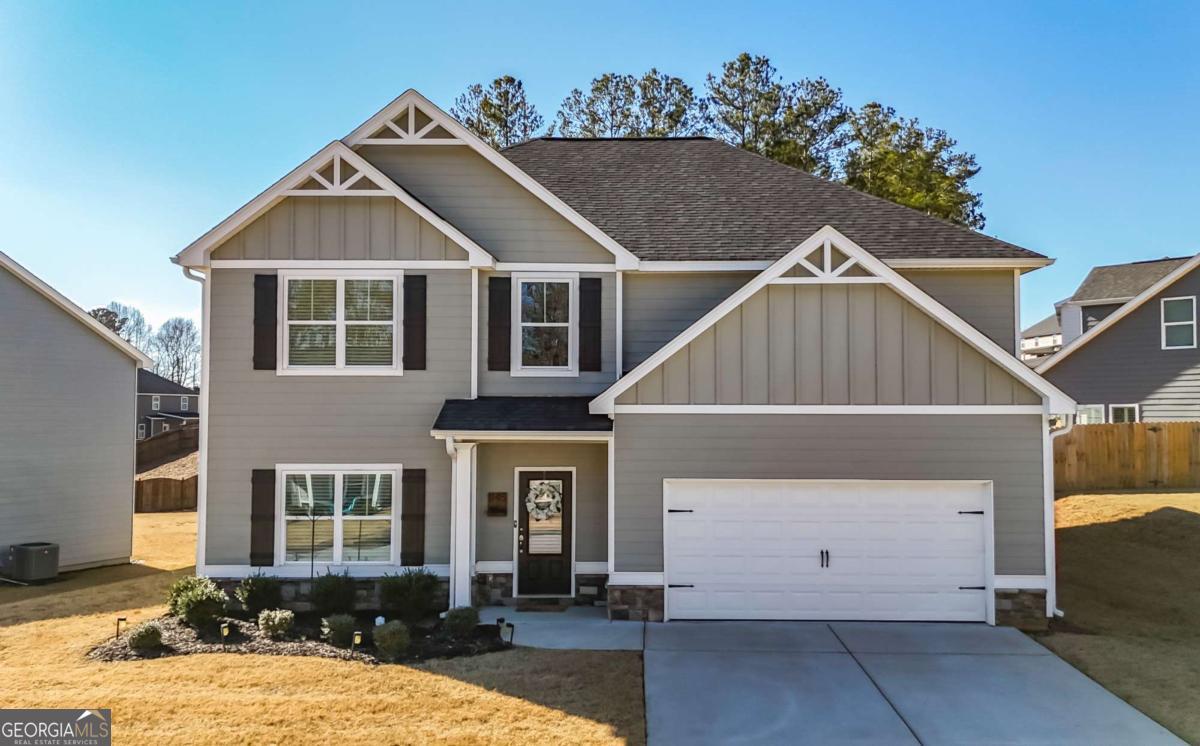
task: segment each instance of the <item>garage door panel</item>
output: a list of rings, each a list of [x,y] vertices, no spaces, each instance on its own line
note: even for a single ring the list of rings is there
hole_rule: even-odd
[[[985,483],[753,481],[673,481],[666,493],[667,509],[692,511],[667,513],[667,585],[669,615],[673,618],[738,619],[873,619],[978,621],[986,619],[986,595],[973,587],[985,585],[985,516],[980,514],[988,504],[989,488]],[[829,567],[821,567],[820,552],[829,551]]]

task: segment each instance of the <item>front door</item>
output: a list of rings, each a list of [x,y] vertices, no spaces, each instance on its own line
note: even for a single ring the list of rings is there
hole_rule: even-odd
[[[518,554],[516,595],[571,595],[572,552],[572,523],[573,487],[571,471],[530,471],[520,470],[518,474],[517,514],[518,518],[517,550]]]

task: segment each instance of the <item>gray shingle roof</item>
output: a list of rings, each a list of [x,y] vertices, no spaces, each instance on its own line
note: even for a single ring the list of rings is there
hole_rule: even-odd
[[[181,395],[189,396],[197,394],[199,390],[186,387],[145,369],[138,369],[137,374],[137,393],[156,394]]]
[[[1028,338],[1059,333],[1061,332],[1061,325],[1057,313],[1053,313],[1022,331],[1022,338]]]
[[[1082,301],[1133,298],[1193,257],[1178,257],[1143,261],[1113,265],[1097,266],[1090,271],[1072,297],[1071,301]]]
[[[570,139],[540,138],[503,150],[505,156],[642,260],[775,260],[828,223],[881,259],[914,258],[1044,258],[1040,254],[837,184],[709,138],[639,139]]]
[[[433,426],[433,430],[461,431],[466,430],[513,431],[612,431],[612,422],[606,415],[591,415],[587,407],[593,397],[485,397],[472,400],[460,399],[446,400]]]

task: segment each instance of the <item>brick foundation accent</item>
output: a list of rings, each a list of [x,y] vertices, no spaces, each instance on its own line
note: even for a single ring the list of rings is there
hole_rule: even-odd
[[[1048,618],[1046,614],[1046,591],[1038,589],[1020,589],[1012,590],[995,590],[995,610],[996,624],[1000,626],[1011,626],[1022,630],[1033,631],[1045,630],[1048,625]]]
[[[283,608],[302,613],[315,610],[310,599],[312,581],[305,579],[301,580],[280,578],[282,604]],[[356,592],[355,611],[376,611],[380,609],[380,578],[365,578],[355,580]],[[234,592],[240,581],[236,579],[221,579],[213,578],[214,582],[230,597],[232,603],[237,604]],[[440,593],[437,603],[439,612],[449,607],[449,578],[439,578]]]
[[[663,621],[665,604],[664,590],[662,586],[611,586],[607,588],[608,617],[614,620],[630,620],[659,622]]]

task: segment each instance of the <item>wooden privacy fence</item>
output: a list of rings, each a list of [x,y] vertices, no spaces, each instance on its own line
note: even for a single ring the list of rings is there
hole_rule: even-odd
[[[152,478],[135,481],[135,512],[161,512],[185,510],[195,510],[197,505],[197,477],[193,476],[184,479],[164,478]]]
[[[1077,425],[1070,432],[1054,439],[1055,491],[1060,494],[1106,490],[1165,489],[1184,489],[1200,487],[1200,422],[1144,422],[1137,423]]]
[[[137,442],[136,459],[139,469],[145,465],[167,460],[171,457],[181,456],[199,449],[199,429],[197,425],[186,425],[181,428],[162,433]]]

